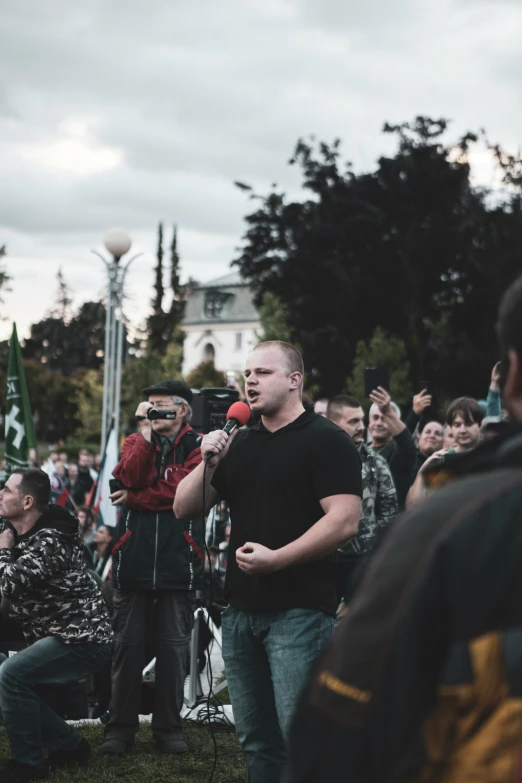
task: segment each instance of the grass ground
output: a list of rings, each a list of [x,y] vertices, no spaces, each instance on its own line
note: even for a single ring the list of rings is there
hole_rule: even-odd
[[[71,768],[60,770],[46,778],[51,783],[120,783],[124,780],[128,783],[208,783],[211,774],[214,756],[214,746],[207,728],[188,724],[184,730],[184,735],[189,746],[189,752],[179,756],[166,756],[156,751],[149,724],[141,724],[133,751],[122,757],[111,758],[96,753],[103,740],[103,726],[87,726],[80,730],[92,745],[93,757],[87,769]],[[212,783],[244,783],[246,775],[245,761],[234,733],[218,731],[214,734],[218,751],[218,760]],[[9,747],[5,730],[0,728],[0,762],[6,762],[9,757]]]

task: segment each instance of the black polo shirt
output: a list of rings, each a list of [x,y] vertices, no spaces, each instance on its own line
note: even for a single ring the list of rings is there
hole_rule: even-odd
[[[211,483],[221,498],[229,503],[231,520],[231,536],[224,594],[234,608],[247,611],[280,611],[296,608],[314,608],[333,614],[336,610],[334,579],[336,554],[284,569],[271,574],[247,575],[238,568],[235,551],[248,541],[261,544],[271,549],[278,549],[299,538],[324,515],[320,502],[324,498],[338,494],[362,495],[361,464],[359,456],[351,438],[335,424],[308,409],[290,424],[271,434],[261,422],[237,435],[227,455],[215,472]]]

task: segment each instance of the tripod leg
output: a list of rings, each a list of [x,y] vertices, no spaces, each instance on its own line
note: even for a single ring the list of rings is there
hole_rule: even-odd
[[[200,618],[202,611],[201,607],[195,611],[194,615],[195,621],[191,636],[190,663],[190,672],[189,691],[188,696],[185,700],[187,706],[191,708],[195,706],[201,694],[201,689],[199,679],[198,654],[200,627]]]

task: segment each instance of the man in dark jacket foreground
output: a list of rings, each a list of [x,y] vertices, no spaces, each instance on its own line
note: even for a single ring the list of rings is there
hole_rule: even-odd
[[[175,517],[172,508],[178,485],[201,461],[198,437],[189,425],[192,391],[182,382],[164,381],[143,390],[149,400],[139,404],[136,414],[140,432],[127,437],[122,449],[122,458],[112,473],[124,488],[112,494],[113,503],[124,506],[115,531],[113,553],[114,616],[115,648],[113,662],[110,716],[101,753],[117,755],[125,753],[132,746],[138,726],[142,688],[142,670],[148,661],[145,656],[147,638],[153,638],[156,661],[152,731],[159,750],[166,753],[182,753],[188,749],[182,735],[180,712],[183,702],[183,687],[186,674],[190,637],[194,621],[192,595],[203,579],[204,524],[202,520],[186,521]],[[170,417],[150,421],[146,416],[151,407]]]
[[[522,277],[507,292],[501,305],[498,330],[506,374],[504,398],[517,425],[506,436],[485,444],[469,454],[456,455],[439,467],[433,486],[439,486],[444,479],[455,479],[425,502],[398,520],[370,562],[347,615],[315,672],[295,723],[288,780],[292,783],[345,780],[355,783],[398,783],[403,781],[481,783],[513,780],[522,737],[522,530],[520,510],[522,503]]]
[[[48,505],[50,494],[49,476],[35,468],[14,470],[0,494],[0,523],[3,529],[0,535],[0,586],[4,611],[9,604],[9,615],[22,628],[28,646],[0,665],[0,710],[11,748],[12,759],[8,768],[0,773],[0,783],[22,783],[46,777],[49,768],[74,763],[86,763],[90,755],[90,747],[86,740],[38,697],[34,686],[64,684],[84,678],[99,671],[110,657],[112,634],[108,613],[100,591],[86,570],[83,555],[83,542],[78,520],[62,507]],[[49,758],[45,758],[45,749],[49,750]]]

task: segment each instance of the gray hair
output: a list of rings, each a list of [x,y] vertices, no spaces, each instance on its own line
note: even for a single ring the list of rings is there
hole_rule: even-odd
[[[400,420],[401,416],[401,411],[399,407],[396,403],[392,402],[390,402],[390,406],[393,411]],[[369,414],[370,417],[376,413],[379,409],[377,405],[373,403],[370,409]]]
[[[184,399],[178,396],[172,396],[173,402],[177,404],[183,404],[187,405],[188,411],[184,418],[184,423],[189,424],[191,423],[193,413],[191,405]]]

